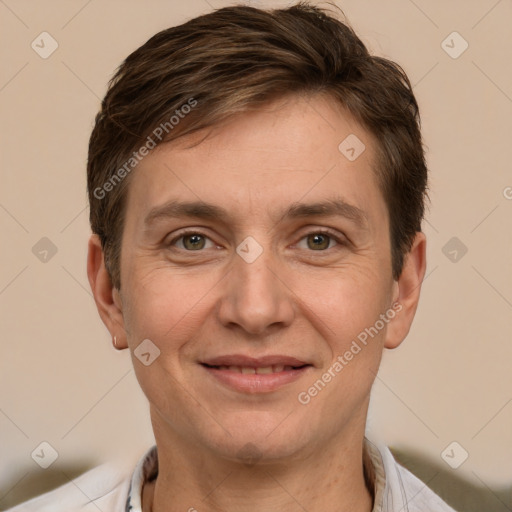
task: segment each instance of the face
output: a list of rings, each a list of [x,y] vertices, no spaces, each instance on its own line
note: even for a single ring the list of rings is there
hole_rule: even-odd
[[[149,400],[155,434],[189,443],[228,459],[240,457],[250,448],[265,459],[302,457],[321,447],[364,431],[370,390],[378,368],[383,347],[397,345],[404,337],[412,319],[410,306],[397,305],[401,285],[392,278],[388,212],[375,176],[374,139],[345,111],[323,96],[312,98],[289,97],[256,112],[241,114],[208,133],[199,133],[155,149],[136,168],[130,182],[121,254],[121,290],[113,302],[120,308],[117,324],[107,319],[114,332],[121,324],[140,385]],[[355,160],[350,149],[344,153],[337,147],[348,135],[355,135],[366,147]],[[135,355],[143,351],[143,362]]]

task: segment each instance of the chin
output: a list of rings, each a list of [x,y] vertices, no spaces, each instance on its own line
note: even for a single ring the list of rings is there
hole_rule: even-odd
[[[254,414],[249,414],[244,418],[238,417],[235,423],[223,424],[227,431],[222,430],[221,438],[216,440],[209,437],[205,441],[217,455],[231,461],[242,462],[246,464],[269,463],[286,460],[291,460],[303,453],[305,448],[308,444],[309,438],[304,424],[300,425],[293,422],[283,414],[267,415],[265,419],[261,418],[262,413],[257,413],[258,417],[255,421]]]

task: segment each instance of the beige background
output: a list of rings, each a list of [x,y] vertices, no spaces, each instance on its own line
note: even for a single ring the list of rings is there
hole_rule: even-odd
[[[127,352],[116,352],[93,304],[85,272],[86,244],[89,232],[85,180],[86,150],[92,123],[108,81],[120,61],[155,32],[229,3],[211,0],[167,1],[52,1],[0,0],[1,68],[0,74],[1,142],[0,223],[3,241],[0,270],[1,347],[0,416],[0,510],[68,480],[91,467],[127,451],[136,459],[153,441],[146,402],[135,379]],[[512,511],[512,342],[512,187],[512,54],[512,1],[345,0],[337,2],[371,50],[400,62],[411,78],[421,108],[431,176],[431,207],[424,229],[428,237],[428,270],[416,322],[406,342],[399,349],[386,353],[374,390],[369,422],[370,436],[387,442],[401,460],[460,510]],[[60,455],[51,467],[43,471],[30,456],[42,441],[48,441]],[[48,59],[42,59],[30,45],[43,30],[49,32],[60,46]],[[454,440],[470,454],[458,469],[450,469],[440,454]],[[446,53],[441,43],[455,30],[470,44],[456,60]],[[44,264],[31,250],[42,237],[50,238],[58,252]],[[468,249],[465,255],[454,263],[443,252],[443,246],[454,236]],[[458,51],[463,40],[446,41]],[[258,6],[271,2],[246,2]]]

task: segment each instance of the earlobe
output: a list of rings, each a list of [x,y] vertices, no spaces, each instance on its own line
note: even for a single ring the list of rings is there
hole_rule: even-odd
[[[99,314],[103,322],[109,331],[113,339],[116,339],[115,348],[120,349],[127,348],[126,333],[122,311],[122,305],[119,291],[113,287],[111,281],[104,263],[104,255],[98,235],[92,234],[89,240],[88,247],[87,272],[90,285]]]
[[[423,232],[417,232],[411,248],[405,257],[404,263],[400,277],[396,282],[397,288],[397,297],[396,301],[400,306],[395,317],[388,325],[385,340],[384,347],[390,349],[398,347],[408,334],[417,309],[420,295],[421,287],[424,278],[426,267],[426,238]]]

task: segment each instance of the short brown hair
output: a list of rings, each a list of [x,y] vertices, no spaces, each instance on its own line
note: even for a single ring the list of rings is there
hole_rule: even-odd
[[[427,191],[427,171],[421,137],[418,107],[409,80],[400,66],[389,60],[371,55],[350,27],[323,9],[301,2],[287,9],[264,10],[246,6],[226,7],[159,32],[125,59],[110,82],[90,138],[87,171],[91,227],[101,240],[108,272],[114,286],[120,288],[120,253],[129,174],[145,144],[149,147],[149,139],[155,145],[219,123],[234,114],[257,108],[274,99],[296,93],[310,95],[325,93],[343,105],[363,127],[373,134],[377,142],[378,181],[389,212],[393,276],[396,280],[401,273],[405,254],[410,250],[416,232],[420,231]],[[155,133],[159,128],[161,137],[155,142]]]

